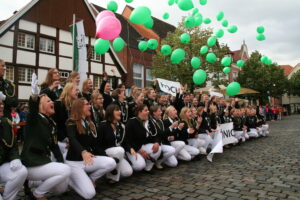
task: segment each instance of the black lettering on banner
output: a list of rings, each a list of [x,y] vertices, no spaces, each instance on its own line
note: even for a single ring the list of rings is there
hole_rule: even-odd
[[[221,130],[222,136],[224,138],[234,137],[233,130],[227,129],[229,130]]]
[[[171,87],[167,86],[169,85],[163,84],[161,81],[160,86],[162,88],[166,88],[169,92],[174,93],[176,93],[177,88],[173,86]]]

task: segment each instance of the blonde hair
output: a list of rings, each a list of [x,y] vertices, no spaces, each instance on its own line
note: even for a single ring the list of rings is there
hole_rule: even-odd
[[[81,134],[87,134],[84,127],[83,126],[81,121],[82,119],[82,112],[84,105],[84,101],[88,101],[84,98],[81,98],[74,101],[71,107],[70,118],[72,120],[74,120],[78,131]],[[88,116],[87,115],[86,120],[88,123],[90,130],[90,131],[94,132],[95,130],[95,126],[91,120],[92,119]]]
[[[92,91],[89,91],[88,84],[89,81],[93,81],[89,78],[87,78],[87,79],[83,81],[82,90],[83,93],[87,93]]]
[[[164,120],[168,118],[170,113],[172,109],[176,109],[175,108],[174,106],[168,106],[165,111],[163,117]]]
[[[185,107],[181,109],[180,115],[180,119],[186,122],[187,123],[189,128],[192,128],[193,127],[191,122],[192,121],[188,119],[186,115],[186,113],[190,110],[192,110],[190,108],[186,107]]]
[[[66,84],[59,99],[60,99],[67,109],[68,110],[72,109],[71,108],[71,104],[73,100],[71,96],[71,93],[74,87],[78,87],[72,82],[70,82]]]
[[[73,79],[78,76],[81,75],[77,72],[73,72],[75,71],[71,72],[69,76],[66,81],[67,83],[72,82],[73,82]]]

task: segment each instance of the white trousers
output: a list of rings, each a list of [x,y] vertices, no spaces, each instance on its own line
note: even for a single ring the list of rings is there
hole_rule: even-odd
[[[0,183],[5,183],[5,186],[3,195],[3,199],[6,200],[14,200],[17,194],[22,188],[25,181],[27,177],[27,171],[26,167],[22,165],[22,167],[15,171],[12,171],[10,168],[10,163],[8,162],[3,164],[0,167]],[[0,194],[0,199],[2,199],[1,196]]]
[[[95,181],[107,173],[115,169],[116,167],[116,163],[114,159],[106,156],[95,156],[93,159],[93,164],[89,165],[87,165],[82,161],[72,161],[66,160],[66,163],[71,167],[70,185],[79,195],[86,199],[92,199],[96,194],[95,188],[93,184]]]
[[[178,159],[186,161],[190,161],[192,159],[197,155],[200,153],[199,149],[198,149],[194,147],[189,145],[185,145],[183,149],[179,152],[178,157]]]
[[[174,141],[170,142],[172,147],[176,148],[175,149],[175,154],[173,154],[177,157],[180,151],[185,147],[185,143],[182,141]]]
[[[66,157],[68,150],[68,144],[66,142],[62,142],[58,141],[58,145],[61,152],[65,161]]]
[[[257,130],[254,128],[250,128],[250,131],[246,133],[250,136],[248,137],[253,137],[257,138],[259,136]]]
[[[202,154],[206,154],[206,149],[204,147],[205,143],[206,144],[205,140],[198,138],[190,138],[189,140],[188,138],[188,143],[189,145],[194,147],[198,149],[199,149],[200,153]]]
[[[157,152],[155,153],[154,154],[152,149],[154,144],[153,143],[149,143],[149,144],[142,145],[141,149],[145,151],[153,160],[157,161],[160,155],[162,150],[161,151],[161,146],[159,146],[159,148]],[[145,159],[146,163],[145,171],[146,169],[146,171],[150,171],[153,167],[155,163],[152,161],[148,159]]]
[[[69,166],[65,164],[61,163],[53,162],[49,163],[41,166],[31,167],[28,168],[28,178],[26,178],[30,181],[34,181],[39,182],[41,183],[33,190],[33,195],[36,197],[44,197],[47,192],[51,192],[55,194],[60,194],[66,191],[68,187],[70,174],[71,174],[71,170]]]
[[[207,150],[207,148],[212,146],[213,140],[211,136],[207,134],[203,133],[199,134],[199,139],[204,140],[205,142],[203,146],[204,149]]]
[[[234,137],[238,140],[242,139],[243,142],[245,142],[245,140],[244,131],[233,131],[234,133]]]
[[[126,152],[127,158],[129,159],[131,166],[134,171],[139,171],[143,170],[146,166],[146,164],[145,160],[140,153],[136,153],[136,155],[132,155],[128,152]]]
[[[116,167],[117,173],[115,175],[111,173],[110,172],[106,174],[107,178],[111,179],[115,181],[119,181],[121,177],[128,177],[132,175],[133,171],[132,167],[130,165],[126,159],[124,159],[125,150],[121,147],[112,147],[105,150],[106,154],[111,157],[116,158],[119,160]]]
[[[262,125],[263,136],[265,136],[269,134],[269,125],[267,124],[263,124],[265,125]]]
[[[176,158],[174,155],[175,153],[175,148],[169,145],[167,145],[161,144],[162,158],[158,160],[157,161],[158,164],[162,164],[163,163],[168,165],[169,166],[174,167],[174,164],[176,167],[178,163]],[[172,155],[176,159],[176,163],[175,163],[173,158],[169,160],[169,159]]]

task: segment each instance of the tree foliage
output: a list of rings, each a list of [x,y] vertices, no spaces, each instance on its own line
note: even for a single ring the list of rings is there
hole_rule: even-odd
[[[222,72],[222,68],[220,61],[224,55],[225,55],[229,52],[229,48],[226,46],[218,43],[214,46],[209,48],[209,52],[214,52],[219,59],[220,60],[212,64],[205,61],[206,54],[202,55],[200,54],[200,50],[203,45],[207,45],[207,39],[213,34],[212,29],[203,29],[198,26],[191,28],[186,28],[183,23],[184,19],[179,24],[177,29],[173,33],[168,33],[166,38],[161,41],[161,45],[167,44],[171,46],[173,51],[178,48],[184,49],[186,53],[185,59],[181,63],[177,65],[172,64],[170,59],[171,55],[165,56],[160,52],[160,48],[157,48],[156,53],[153,58],[153,62],[152,73],[155,77],[159,78],[163,78],[169,80],[178,81],[183,84],[187,84],[191,91],[195,88],[192,78],[194,71],[197,71],[191,66],[190,62],[193,57],[197,57],[201,59],[201,64],[200,69],[204,70],[208,73],[218,72]],[[184,44],[180,42],[180,36],[184,33],[188,33],[191,39],[188,44]],[[209,81],[211,77],[207,76]]]
[[[284,71],[276,64],[272,64],[268,66],[261,63],[260,61],[261,55],[259,52],[255,51],[251,55],[250,59],[247,60],[243,68],[239,73],[237,80],[241,85],[242,87],[246,88],[250,88],[256,90],[260,92],[259,94],[255,94],[247,95],[246,96],[251,99],[255,99],[259,98],[263,103],[268,103],[268,97],[276,97],[276,98],[280,97],[285,93],[288,88],[288,83],[287,79],[284,74]]]
[[[298,71],[292,75],[292,76],[289,80],[289,93],[293,95],[297,95],[300,96],[300,70]]]

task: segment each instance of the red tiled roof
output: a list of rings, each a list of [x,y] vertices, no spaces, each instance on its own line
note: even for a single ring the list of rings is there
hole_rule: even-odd
[[[241,54],[241,50],[238,50],[230,52],[234,55],[231,56],[233,57],[233,61],[235,62],[241,59],[241,55],[239,54]]]
[[[287,76],[291,73],[294,68],[292,66],[288,65],[280,65],[280,66],[284,71],[285,76]]]

